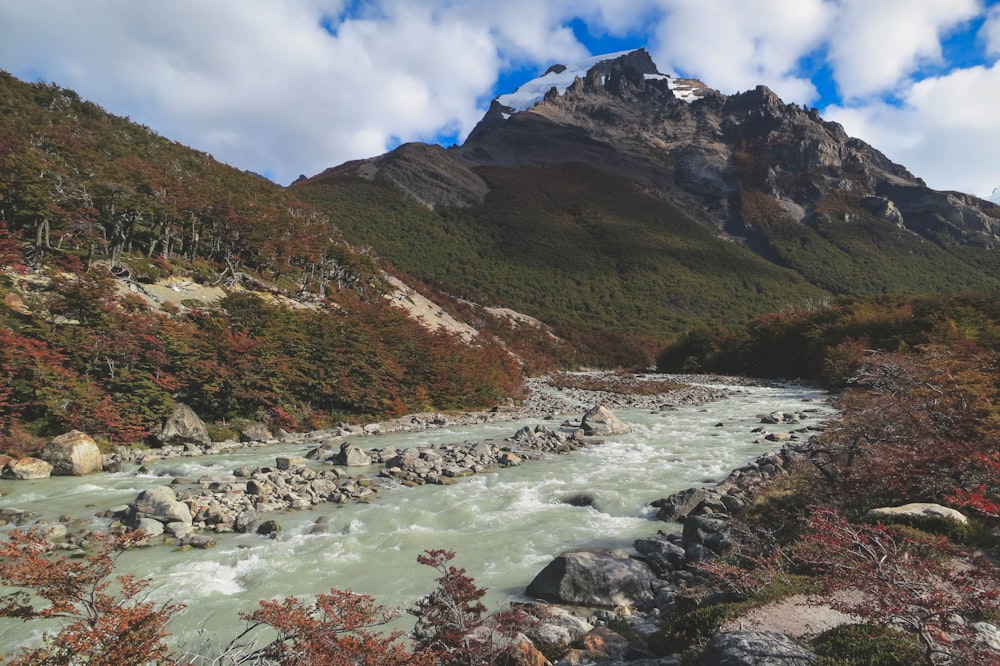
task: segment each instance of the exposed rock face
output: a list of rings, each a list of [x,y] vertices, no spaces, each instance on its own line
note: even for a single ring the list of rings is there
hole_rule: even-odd
[[[31,480],[47,478],[51,475],[52,469],[52,465],[45,461],[38,458],[30,457],[9,461],[3,469],[3,478],[21,480]]]
[[[743,631],[721,633],[712,637],[698,661],[701,666],[807,666],[815,661],[816,655],[784,635],[775,632]]]
[[[624,423],[610,410],[602,405],[598,405],[587,412],[581,422],[581,426],[586,436],[601,437],[631,433],[631,427]]]
[[[473,170],[478,167],[530,167],[583,163],[636,182],[640,187],[689,210],[698,210],[698,218],[753,245],[756,224],[744,215],[741,200],[749,190],[767,197],[777,210],[785,209],[790,220],[814,226],[863,218],[880,219],[921,235],[992,247],[1000,241],[1000,213],[992,203],[957,193],[932,191],[918,178],[863,141],[848,136],[840,124],[822,120],[817,110],[786,103],[765,86],[726,97],[698,82],[662,76],[644,49],[599,63],[559,94],[548,94],[532,107],[518,111],[496,100],[462,146],[446,149],[410,143],[376,159],[342,165],[305,182],[347,174],[388,182],[427,206],[480,204],[488,187]],[[683,94],[683,86],[697,94]]]
[[[652,588],[655,578],[646,564],[629,556],[627,552],[618,550],[580,550],[561,554],[542,570],[529,585],[526,591],[528,595],[556,603],[591,606],[640,606],[649,604],[653,598]]]
[[[81,476],[99,472],[103,470],[102,454],[99,448],[92,438],[83,432],[75,430],[59,436],[48,443],[41,452],[40,456],[52,465],[52,474],[59,476]]]
[[[206,425],[188,405],[182,403],[178,403],[173,413],[163,424],[159,432],[156,436],[157,441],[162,445],[191,443],[206,446],[212,443]]]

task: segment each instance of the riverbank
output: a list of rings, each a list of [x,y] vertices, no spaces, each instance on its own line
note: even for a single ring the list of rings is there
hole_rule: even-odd
[[[307,511],[280,511],[273,515],[284,527],[270,539],[251,534],[204,531],[218,541],[216,549],[185,551],[160,547],[127,554],[123,563],[141,577],[154,570],[162,597],[185,599],[200,620],[207,612],[220,619],[219,631],[229,631],[237,608],[247,610],[261,598],[286,594],[314,594],[331,586],[363,590],[390,605],[404,605],[427,592],[428,578],[412,560],[424,548],[453,548],[480,584],[492,590],[490,605],[521,596],[525,586],[556,554],[575,547],[625,547],[655,531],[655,510],[643,508],[652,500],[693,485],[713,484],[775,445],[757,431],[761,416],[778,410],[793,413],[820,406],[820,393],[804,389],[729,385],[726,400],[713,399],[696,406],[681,405],[683,395],[627,398],[615,408],[633,428],[633,434],[609,438],[604,445],[575,448],[571,455],[547,455],[491,473],[478,473],[448,485],[407,487],[396,481],[391,492],[376,490],[367,502],[315,504]],[[304,457],[316,441],[261,448],[247,447],[224,456],[184,457],[151,461],[148,472],[137,474],[135,470],[83,479],[57,478],[30,483],[32,492],[53,483],[52,507],[98,505],[135,489],[230,473],[241,467],[275,467],[275,454]],[[421,449],[514,437],[525,425],[559,431],[565,422],[576,425],[592,394],[571,398],[559,391],[557,397],[570,403],[566,417],[547,408],[525,422],[482,423],[468,428],[442,425],[411,432],[344,437],[368,451],[374,448]],[[782,423],[768,429],[789,434],[808,425]],[[93,486],[110,483],[121,490],[102,493]],[[326,463],[308,459],[308,468],[326,469]],[[585,505],[571,502],[583,496],[593,500]],[[173,629],[180,635],[187,632],[182,622]]]

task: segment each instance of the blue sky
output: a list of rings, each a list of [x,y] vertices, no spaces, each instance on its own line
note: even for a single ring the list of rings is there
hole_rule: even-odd
[[[106,107],[239,168],[255,171],[284,184],[342,162],[380,154],[404,141],[461,142],[497,94],[509,92],[556,62],[571,63],[592,55],[645,47],[663,73],[692,76],[727,94],[767,84],[786,101],[813,106],[936,187],[987,196],[1000,182],[1000,54],[1000,0],[505,0],[173,0],[156,4],[123,0],[0,2],[0,68],[24,79],[57,82]]]

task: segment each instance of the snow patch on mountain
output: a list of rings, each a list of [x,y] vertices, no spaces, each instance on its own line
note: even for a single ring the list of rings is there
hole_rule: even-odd
[[[1000,187],[995,187],[991,195],[986,198],[987,200],[1000,205]]]
[[[574,64],[565,66],[564,70],[556,66],[552,67],[543,75],[518,87],[513,93],[501,95],[496,98],[499,103],[516,111],[523,111],[532,107],[543,99],[546,93],[554,87],[561,96],[577,77],[584,77],[590,69],[601,62],[612,60],[627,55],[633,51],[623,51],[614,53],[591,57]]]
[[[531,108],[543,100],[544,96],[554,87],[561,96],[577,77],[585,77],[590,69],[602,62],[614,60],[634,52],[635,51],[623,51],[591,57],[570,65],[557,65],[552,67],[543,75],[520,86],[512,93],[500,95],[496,99],[502,105],[516,112],[524,111]],[[646,79],[667,80],[670,87],[678,98],[690,102],[701,97],[702,84],[684,79],[677,79],[661,74],[645,74]],[[504,114],[505,119],[510,115]]]

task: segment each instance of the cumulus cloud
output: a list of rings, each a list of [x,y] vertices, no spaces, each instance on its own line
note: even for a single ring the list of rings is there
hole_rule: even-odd
[[[879,102],[855,108],[833,106],[824,110],[825,117],[842,123],[854,134],[874,145],[894,161],[904,164],[917,176],[923,178],[934,188],[963,191],[980,196],[988,196],[994,187],[1000,186],[1000,171],[992,157],[1000,153],[1000,117],[995,110],[1000,107],[1000,63],[989,67],[974,67],[921,81],[905,92],[901,105]]]
[[[722,0],[694,3],[687,0],[672,0],[663,3],[665,14],[656,31],[654,58],[661,67],[678,70],[701,79],[713,87],[728,93],[745,90],[762,83],[772,88],[786,101],[807,103],[816,99],[817,93],[813,82],[797,72],[800,60],[821,45],[832,16],[832,5],[822,0],[763,0],[751,3],[740,0]]]
[[[105,106],[238,167],[258,171],[282,183],[345,161],[379,154],[401,141],[462,139],[482,115],[490,98],[500,74],[511,69],[542,70],[554,62],[573,62],[591,54],[572,29],[583,24],[591,35],[616,37],[647,46],[662,71],[690,74],[727,93],[767,84],[788,102],[817,104],[818,91],[811,78],[818,63],[825,64],[845,101],[829,109],[852,133],[859,134],[936,186],[961,187],[958,174],[976,164],[984,175],[964,186],[982,191],[984,179],[1000,183],[1000,169],[992,167],[985,136],[978,145],[971,130],[999,135],[986,110],[998,88],[993,68],[952,71],[942,60],[941,39],[977,16],[983,18],[978,43],[984,54],[1000,57],[1000,7],[982,8],[982,0],[689,0],[334,0],[175,0],[153,3],[125,0],[33,0],[29,2],[0,2],[0,67],[24,79],[56,81]],[[958,162],[937,170],[930,156]],[[929,70],[938,76],[920,81]]]
[[[986,53],[991,56],[1000,56],[1000,5],[995,5],[989,9],[979,35],[985,46]]]
[[[978,0],[842,0],[838,8],[830,41],[830,59],[842,96],[848,99],[861,98],[893,90],[922,65],[942,63],[941,37],[950,30],[977,15],[981,9]]]

